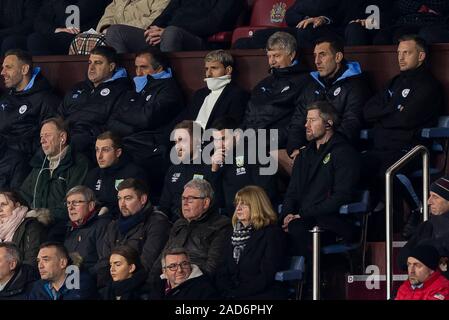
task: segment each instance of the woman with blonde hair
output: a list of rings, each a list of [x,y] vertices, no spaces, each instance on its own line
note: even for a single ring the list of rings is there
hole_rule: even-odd
[[[232,218],[233,232],[225,253],[225,261],[217,273],[216,282],[218,289],[223,293],[224,298],[235,299],[286,299],[286,292],[284,287],[274,279],[276,272],[284,268],[286,261],[286,247],[284,231],[277,224],[277,215],[274,211],[267,195],[263,189],[257,186],[246,186],[237,192],[235,199],[235,211]]]
[[[47,209],[38,211],[32,210],[30,211],[17,192],[10,190],[4,189],[0,191],[0,242],[12,242],[17,245],[21,253],[22,262],[37,267],[36,260],[40,244],[46,240],[46,227],[50,222],[50,215]]]

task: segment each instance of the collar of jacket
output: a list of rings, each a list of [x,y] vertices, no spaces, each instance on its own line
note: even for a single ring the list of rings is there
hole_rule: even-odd
[[[422,62],[424,63],[420,66],[414,69],[403,71],[400,72],[400,76],[402,77],[411,78],[421,74],[425,72],[428,72],[428,70],[426,62]]]
[[[297,74],[302,72],[302,69],[299,63],[298,63],[296,59],[290,66],[283,68],[270,68],[269,71],[274,77],[288,77],[294,74]]]
[[[135,89],[136,93],[140,93],[145,87],[148,83],[149,81],[154,80],[165,79],[172,78],[172,73],[171,68],[168,68],[168,69],[151,75],[139,76],[134,77],[133,80],[135,85]]]
[[[218,214],[215,209],[215,207],[213,203],[211,203],[211,205],[208,210],[201,215],[198,219],[193,220],[189,222],[188,220],[183,217],[182,218],[184,222],[184,224],[188,225],[191,224],[199,224],[207,222],[209,218],[216,214]]]
[[[99,211],[99,208],[95,207],[92,211],[88,213],[86,217],[85,216],[81,224],[76,224],[71,221],[70,221],[67,223],[71,226],[71,230],[78,229],[86,227],[91,224],[91,223],[97,219]]]
[[[42,75],[40,67],[35,67],[33,70],[32,76],[29,83],[27,85],[24,89],[25,90],[17,91],[16,92],[15,88],[11,88],[9,92],[9,94],[16,96],[25,96],[33,94],[40,91],[47,90],[51,90],[51,87],[49,83],[46,78]]]
[[[106,80],[101,83],[96,87],[95,88],[93,84],[88,78],[86,81],[88,85],[91,89],[97,89],[103,86],[105,86],[117,80],[126,79],[128,75],[127,76],[127,72],[125,68],[119,68],[113,73],[112,77]]]
[[[153,210],[153,208],[149,200],[148,200],[146,205],[138,212],[135,214],[128,217],[124,217],[120,214],[119,219],[118,217],[117,224],[118,228],[121,235],[125,235],[133,228],[141,223],[143,223],[149,215]]]
[[[58,166],[54,169],[53,174],[55,174],[55,172],[59,172],[60,170],[64,170],[69,167],[73,164],[75,155],[73,154],[72,149],[70,145],[67,146],[67,151],[66,155],[62,158]],[[48,168],[48,160],[41,148],[40,148],[32,158],[30,162],[31,167],[34,168],[41,168],[44,161],[47,162],[46,167],[44,164],[44,168]]]
[[[103,168],[97,167],[99,168],[102,175],[103,176],[109,176],[120,170],[132,161],[126,154],[122,153],[123,154],[119,157],[117,162],[109,167],[105,168]]]
[[[348,78],[356,76],[361,74],[361,68],[359,63],[354,61],[350,61],[346,62],[346,71],[332,83],[332,85],[338,82]],[[326,88],[326,85],[322,82],[322,78],[319,76],[319,72],[317,71],[313,71],[315,72],[310,72],[311,77],[317,82],[324,88]]]
[[[140,286],[144,285],[145,282],[149,274],[141,267],[128,279],[117,281],[112,281],[111,286],[112,292],[114,296],[122,296],[126,294],[137,293]]]

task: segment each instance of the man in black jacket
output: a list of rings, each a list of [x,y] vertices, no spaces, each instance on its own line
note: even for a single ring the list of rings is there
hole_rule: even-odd
[[[37,150],[39,146],[39,135],[40,125],[42,121],[53,116],[55,114],[59,99],[53,94],[49,82],[42,75],[39,67],[33,68],[32,57],[26,52],[18,49],[8,51],[3,62],[1,75],[3,76],[5,86],[9,91],[1,96],[0,101],[0,134],[5,140],[8,146],[22,153],[25,158],[29,160]]]
[[[122,143],[120,137],[110,131],[106,131],[97,137],[95,148],[98,167],[92,169],[87,175],[85,184],[94,191],[98,202],[103,206],[107,208],[110,216],[117,218],[120,212],[117,203],[117,188],[120,183],[128,178],[136,178],[145,180],[146,175],[143,169],[134,164],[123,152]]]
[[[369,100],[363,109],[365,120],[373,125],[373,148],[364,154],[363,159],[366,174],[363,178],[375,193],[371,195],[377,200],[383,199],[384,185],[384,178],[386,170],[416,145],[424,143],[420,136],[423,128],[435,126],[443,105],[443,90],[437,79],[430,73],[425,63],[428,50],[424,40],[414,35],[408,35],[401,38],[398,47],[398,62],[401,72],[390,81],[386,88]],[[410,223],[404,230],[404,236],[409,237],[417,223],[416,214],[412,214],[409,219]],[[402,185],[396,181],[401,193],[412,209],[416,209],[416,205]],[[405,173],[418,169],[418,163],[414,162],[401,171]]]
[[[199,269],[197,265],[192,263],[188,253],[184,248],[177,248],[173,247],[163,251],[161,262],[162,266],[162,271],[161,280],[155,283],[154,287],[150,295],[150,300],[205,300],[218,299],[219,295],[207,276]]]
[[[7,147],[5,139],[0,136],[0,189],[7,188],[18,190],[28,174],[32,168],[29,167],[27,159],[19,152]]]
[[[70,254],[78,254],[82,259],[82,267],[92,275],[95,276],[97,271],[95,268],[101,254],[102,250],[105,233],[110,220],[109,216],[105,214],[107,210],[101,208],[97,205],[94,192],[90,189],[84,186],[75,186],[68,191],[66,197],[66,202],[70,224],[65,235],[64,244]]]
[[[266,48],[269,66],[271,75],[259,82],[253,90],[245,114],[242,126],[243,129],[263,129],[268,130],[273,129],[278,131],[278,145],[270,147],[270,150],[276,150],[274,156],[279,159],[279,163],[284,168],[289,166],[284,163],[289,163],[290,161],[285,150],[288,136],[288,125],[294,112],[294,103],[303,91],[309,79],[295,58],[297,45],[294,37],[287,33],[283,32],[275,32],[268,40]]]
[[[302,93],[296,102],[296,109],[290,124],[287,148],[288,155],[293,159],[300,153],[300,149],[307,144],[305,124],[306,122],[307,106],[316,101],[323,100],[329,101],[335,108],[341,120],[341,124],[336,130],[353,143],[358,139],[362,123],[362,108],[368,97],[368,87],[362,76],[360,65],[356,62],[349,62],[344,59],[344,48],[342,43],[335,38],[322,38],[317,41],[314,49],[315,63],[317,71],[310,73],[312,80]]]
[[[175,221],[182,216],[181,211],[181,197],[186,183],[194,178],[206,180],[215,186],[215,174],[210,170],[210,166],[205,165],[202,161],[201,148],[201,143],[202,137],[201,132],[201,128],[196,122],[189,120],[184,120],[176,125],[173,131],[172,138],[175,142],[175,146],[172,149],[170,156],[172,164],[166,173],[162,192],[159,204],[159,209],[167,215],[171,221]]]
[[[93,148],[96,137],[103,131],[120,97],[129,87],[129,83],[126,70],[118,67],[118,58],[114,48],[102,46],[92,50],[89,57],[89,61],[87,79],[75,85],[73,89],[65,95],[64,99],[60,106],[58,111],[68,124],[73,147],[78,151],[84,153],[88,158],[93,160]]]
[[[150,270],[160,254],[168,238],[171,224],[168,220],[166,215],[159,211],[155,210],[148,199],[149,191],[144,181],[136,179],[130,178],[120,183],[118,187],[118,201],[121,214],[117,220],[111,222],[108,227],[103,242],[103,249],[97,267],[97,283],[99,287],[103,286],[110,280],[109,263],[109,259],[113,248],[118,245],[129,245],[139,252],[141,261],[145,270]]]
[[[12,243],[4,242],[0,244],[0,300],[26,300],[29,293],[34,282],[40,278],[35,267],[22,263],[20,251],[16,245]]]
[[[205,66],[205,81],[208,86],[195,92],[187,112],[186,120],[195,120],[205,130],[209,129],[214,121],[224,116],[231,116],[240,124],[244,114],[249,96],[248,94],[232,81],[232,74],[234,66],[234,60],[232,56],[229,52],[222,50],[217,50],[208,53],[204,58]]]
[[[307,107],[306,136],[309,143],[299,154],[294,163],[291,180],[284,201],[281,220],[284,228],[292,239],[292,247],[294,255],[304,255],[309,254],[307,249],[311,243],[311,235],[309,231],[316,225],[327,231],[322,242],[335,242],[337,236],[351,242],[355,230],[352,223],[339,215],[339,209],[341,205],[351,202],[359,181],[360,171],[360,157],[356,150],[338,132],[339,119],[335,109],[328,101],[317,101]]]
[[[160,194],[164,176],[168,166],[168,149],[170,133],[176,122],[175,118],[182,112],[184,106],[183,95],[173,75],[166,56],[157,50],[151,49],[138,53],[135,58],[136,74],[134,78],[134,89],[126,92],[119,101],[107,125],[108,129],[121,136],[125,152],[132,158],[134,162],[145,170],[150,182],[151,196],[157,198]]]
[[[267,163],[262,164],[257,157],[257,149],[256,145],[252,139],[245,141],[243,132],[237,128],[238,124],[234,118],[230,117],[223,117],[214,122],[212,126],[213,130],[212,134],[213,136],[214,152],[211,161],[211,170],[216,173],[216,197],[224,203],[219,203],[224,206],[226,215],[230,217],[234,214],[235,205],[234,203],[236,193],[245,186],[252,185],[257,185],[264,189],[273,204],[277,204],[278,197],[277,182],[274,174],[263,173],[263,167],[266,167]]]
[[[231,222],[229,218],[218,213],[214,206],[214,191],[210,183],[203,179],[198,179],[194,178],[185,185],[182,195],[182,216],[174,223],[164,250],[182,247],[188,251],[192,263],[196,264],[202,272],[209,276],[213,276],[221,262],[224,261],[223,251],[227,242],[231,236],[232,230]],[[152,268],[151,275],[152,281],[161,274],[161,269],[160,260]]]

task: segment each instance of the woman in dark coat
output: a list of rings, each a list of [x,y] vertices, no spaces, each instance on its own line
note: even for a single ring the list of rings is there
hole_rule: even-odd
[[[113,249],[110,256],[110,271],[112,279],[105,288],[101,289],[99,293],[102,300],[147,300],[147,290],[145,286],[148,274],[141,264],[138,253],[134,248],[124,245]]]
[[[285,288],[275,281],[275,273],[285,268],[286,256],[284,231],[276,224],[277,216],[273,209],[268,197],[263,189],[257,186],[247,186],[238,191],[235,197],[236,208],[232,219],[234,231],[225,254],[225,261],[217,273],[216,284],[219,291],[228,299],[286,299],[286,293]]]
[[[24,202],[20,197],[17,192],[5,189],[0,191],[0,242],[12,242],[17,245],[21,253],[23,263],[37,267],[36,260],[40,245],[46,240],[46,227],[50,222],[50,215],[47,209],[38,211],[34,210],[29,211]]]

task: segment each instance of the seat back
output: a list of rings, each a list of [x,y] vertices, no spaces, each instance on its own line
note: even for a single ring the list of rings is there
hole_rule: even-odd
[[[266,27],[286,27],[285,16],[287,10],[294,2],[294,0],[256,0],[253,5],[249,26]]]
[[[297,284],[293,287],[292,286],[292,291],[295,295],[295,297],[298,301],[301,297],[302,293],[302,286],[305,270],[305,260],[303,256],[291,256],[290,259],[289,269],[282,271],[278,271],[275,276],[275,281],[295,283]]]

